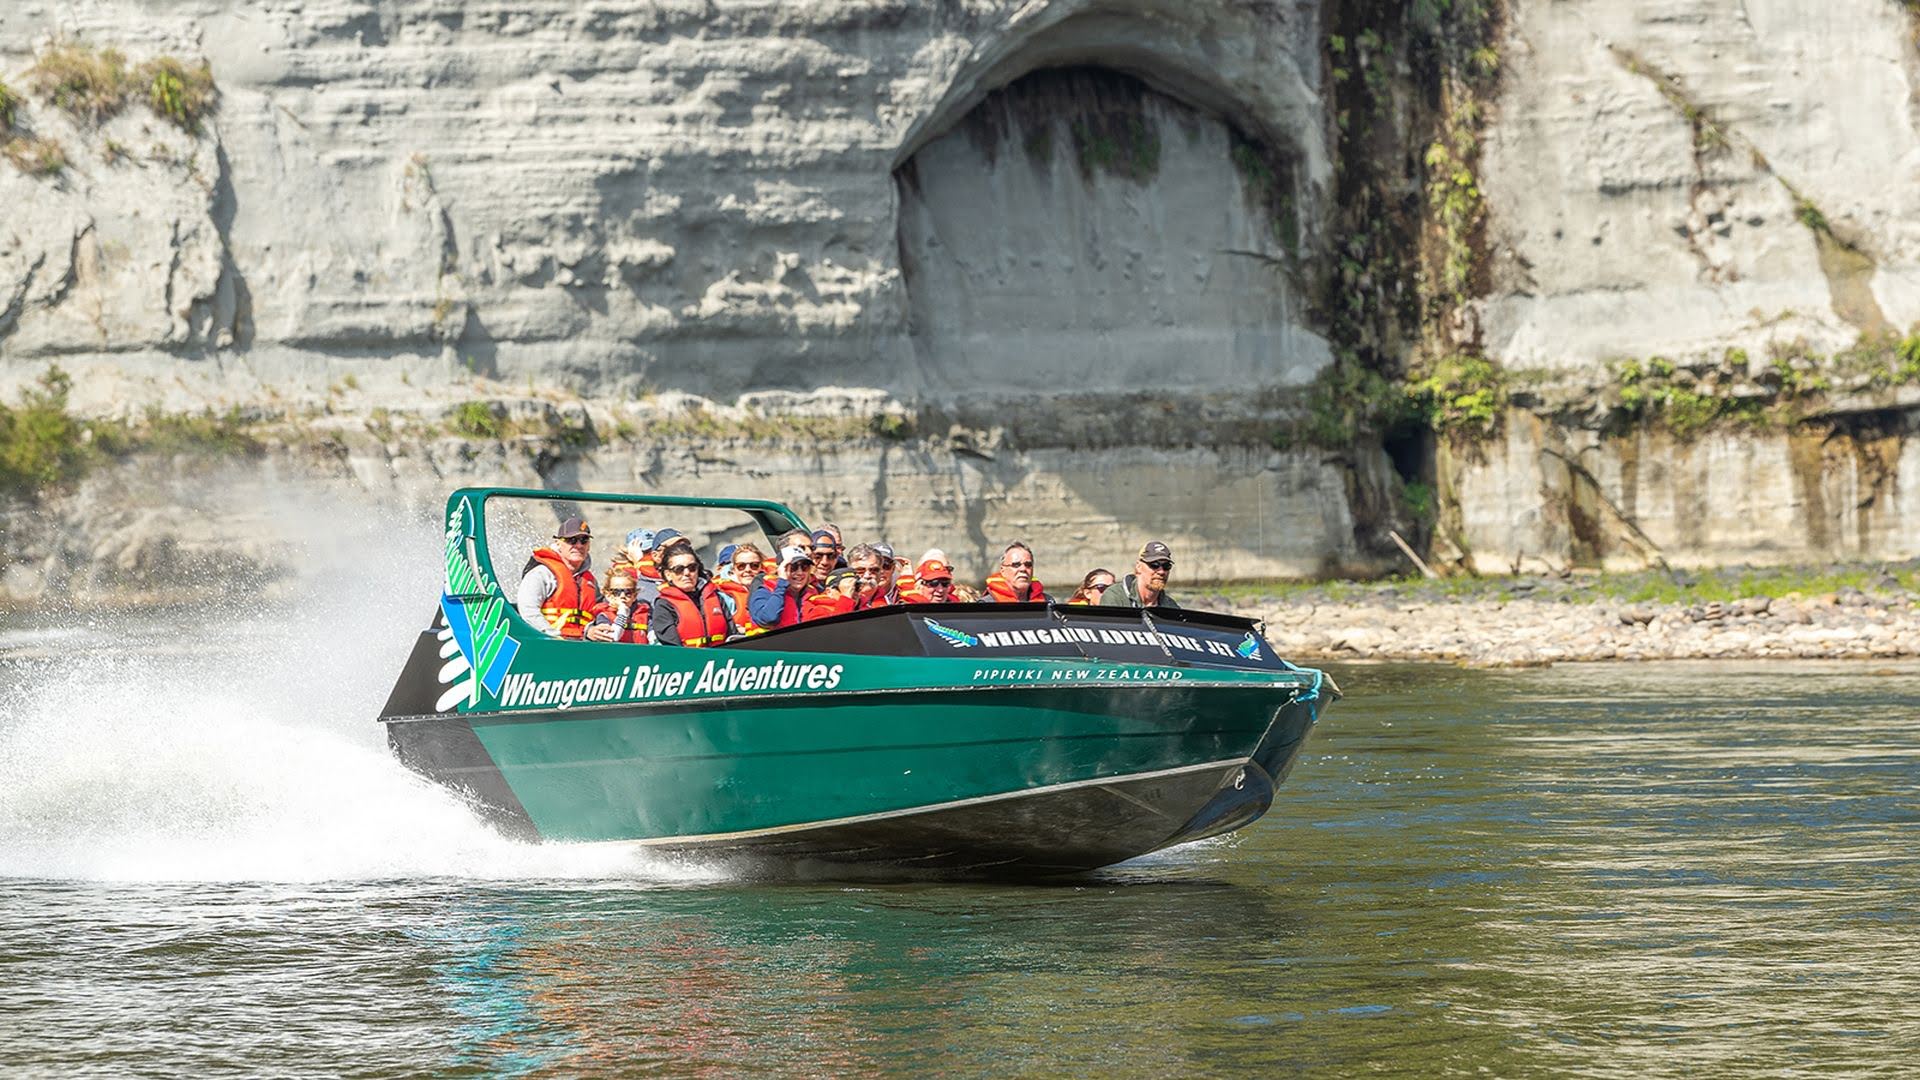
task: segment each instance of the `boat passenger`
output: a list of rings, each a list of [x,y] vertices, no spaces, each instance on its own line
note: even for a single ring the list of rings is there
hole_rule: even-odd
[[[593,613],[600,603],[598,586],[590,567],[591,529],[581,517],[567,517],[556,530],[552,545],[535,550],[526,565],[516,594],[516,608],[523,619],[549,636],[573,639],[612,640],[611,627],[592,627]]]
[[[730,635],[730,625],[720,592],[706,576],[702,563],[690,544],[663,546],[662,564],[664,583],[650,613],[649,628],[655,643],[674,646],[705,647],[723,643]]]
[[[751,595],[761,578],[760,568],[763,560],[758,548],[750,544],[728,545],[722,549],[729,559],[716,576],[715,583],[726,603],[729,619],[738,634],[745,636],[754,636],[766,631],[752,620],[750,612]]]
[[[1051,598],[1047,596],[1041,583],[1034,578],[1035,560],[1031,547],[1023,543],[1016,542],[1005,547],[999,569],[987,579],[984,591],[993,603],[1049,602]]]
[[[903,603],[947,603],[954,602],[953,568],[942,559],[931,558],[922,561],[916,569],[914,586],[900,595]]]
[[[647,643],[650,605],[640,601],[638,595],[638,576],[631,563],[621,562],[608,571],[605,593],[608,599],[600,608],[594,619],[594,626],[606,625],[612,628],[614,636],[610,640],[621,643]]]
[[[1080,586],[1065,603],[1072,605],[1095,605],[1099,603],[1105,591],[1115,583],[1116,575],[1104,568],[1096,568],[1085,576]]]
[[[625,537],[625,544],[616,558],[622,555],[634,566],[638,575],[637,584],[640,596],[648,605],[657,594],[660,577],[654,556],[655,534],[652,529],[638,528],[628,532]]]
[[[1181,606],[1166,593],[1166,585],[1173,567],[1173,558],[1167,545],[1159,541],[1152,541],[1143,546],[1136,561],[1135,573],[1127,575],[1121,582],[1107,589],[1099,602],[1099,606],[1140,607],[1163,607],[1177,609]]]
[[[856,595],[858,580],[852,569],[831,571],[822,589],[805,597],[801,613],[802,621],[814,621],[856,611]]]
[[[815,530],[811,535],[812,552],[816,567],[816,573],[824,583],[825,576],[835,570],[846,568],[848,564],[842,556],[843,547],[839,539],[832,531],[823,528]]]
[[[844,557],[845,547],[841,528],[833,522],[824,522],[820,528],[830,534],[836,553],[840,555],[834,569],[844,569],[848,567],[848,560]]]
[[[798,547],[804,550],[810,547],[810,533],[801,528],[782,534],[777,540],[772,551],[767,556],[763,562],[763,574],[770,578],[778,577],[781,569],[782,561],[778,554],[792,547]]]
[[[749,611],[752,622],[763,630],[794,625],[801,621],[804,603],[813,583],[813,562],[807,550],[797,545],[790,545],[783,548],[777,560],[778,568],[775,574],[760,578],[752,591],[749,602]]]
[[[895,576],[891,549],[879,544],[857,544],[848,551],[848,564],[855,577],[854,610],[896,605],[901,602]]]

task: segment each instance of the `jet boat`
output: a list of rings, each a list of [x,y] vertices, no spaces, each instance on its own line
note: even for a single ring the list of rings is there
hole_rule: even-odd
[[[489,540],[515,565],[559,517],[583,512],[595,523],[629,517],[664,523],[728,513],[742,531],[704,530],[710,542],[761,534],[771,539],[804,525],[787,506],[759,500],[473,488],[453,492],[446,507],[444,590],[431,625],[422,631],[380,716],[393,752],[411,769],[460,793],[507,834],[543,841],[626,845],[762,867],[816,867],[909,874],[1023,876],[1084,871],[1244,827],[1265,813],[1323,708],[1339,694],[1330,678],[1277,657],[1253,621],[1197,611],[1024,604],[917,604],[871,609],[698,649],[553,638],[521,618],[512,601],[518,574],[502,579]]]

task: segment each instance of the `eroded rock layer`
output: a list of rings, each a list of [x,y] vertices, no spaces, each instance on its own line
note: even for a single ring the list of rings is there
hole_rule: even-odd
[[[1782,352],[1828,359],[1908,335],[1920,321],[1920,61],[1910,3],[1836,0],[1815,11],[1776,0],[1488,1],[1490,93],[1474,104],[1478,147],[1453,182],[1483,200],[1465,301],[1444,315],[1446,342],[1554,387],[1551,409],[1521,398],[1492,436],[1423,453],[1364,432],[1350,443],[1297,437],[1336,356],[1353,355],[1341,293],[1365,290],[1417,315],[1433,282],[1410,268],[1358,264],[1340,170],[1371,155],[1381,204],[1423,206],[1427,130],[1455,99],[1383,20],[1409,18],[1395,6],[1141,0],[575,3],[570,0],[26,1],[0,9],[0,78],[23,96],[15,133],[59,143],[69,164],[56,172],[0,164],[0,395],[8,398],[56,364],[73,376],[71,408],[90,417],[239,407],[273,425],[277,485],[308,475],[381,504],[431,505],[447,485],[526,472],[486,450],[497,433],[468,431],[472,454],[420,470],[463,401],[560,402],[607,417],[596,438],[522,454],[537,482],[741,490],[983,560],[1003,538],[1033,536],[1074,566],[1112,563],[1147,533],[1181,538],[1196,573],[1233,577],[1395,566],[1390,527],[1474,566],[1909,555],[1920,549],[1908,390],[1883,388],[1772,430],[1727,425],[1682,437],[1609,419],[1622,359],[1715,365],[1762,379]],[[137,101],[107,118],[78,117],[35,90],[34,59],[59,42],[210,62],[219,104],[198,126],[171,123]],[[609,429],[629,403],[687,392],[769,419],[751,455],[699,424]],[[778,419],[852,389],[888,437],[804,441]],[[300,430],[374,430],[390,412],[425,419],[369,449],[317,454]],[[87,568],[41,544],[5,571],[15,593]],[[88,480],[157,514],[167,486]],[[1343,105],[1359,85],[1412,111],[1386,120]],[[47,502],[54,521],[96,495]]]

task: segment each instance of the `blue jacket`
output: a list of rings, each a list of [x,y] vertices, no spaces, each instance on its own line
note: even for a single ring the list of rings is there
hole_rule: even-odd
[[[782,617],[788,604],[789,580],[764,576],[749,596],[748,607],[749,616],[757,626],[769,629],[782,625]],[[795,617],[787,625],[798,621],[799,605],[802,597],[796,595],[793,599],[792,609]]]

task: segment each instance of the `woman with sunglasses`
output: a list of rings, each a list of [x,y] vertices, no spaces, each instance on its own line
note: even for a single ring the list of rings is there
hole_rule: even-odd
[[[747,544],[729,545],[721,553],[726,556],[726,564],[714,582],[724,598],[734,632],[744,636],[753,636],[766,632],[750,616],[750,597],[763,576],[764,557],[756,545]]]
[[[1066,604],[1087,606],[1099,604],[1106,590],[1115,583],[1116,577],[1112,572],[1103,568],[1097,568],[1087,573],[1079,587],[1068,600]]]
[[[1173,567],[1173,558],[1167,545],[1159,541],[1152,541],[1143,546],[1135,564],[1135,573],[1127,575],[1122,581],[1105,590],[1099,602],[1099,606],[1180,608],[1179,604],[1164,591]]]
[[[721,594],[711,580],[703,580],[703,564],[690,545],[676,545],[666,549],[660,563],[663,579],[658,598],[654,601],[649,622],[654,640],[661,645],[700,647],[717,645],[727,640],[731,626]]]

